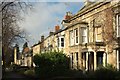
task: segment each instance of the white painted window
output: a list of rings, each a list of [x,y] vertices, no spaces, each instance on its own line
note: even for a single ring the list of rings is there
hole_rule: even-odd
[[[78,32],[78,28],[76,28],[75,30],[74,28],[75,36],[75,44],[78,44],[79,43]]]
[[[60,40],[61,40],[61,47],[64,47],[64,38],[62,36]]]
[[[117,24],[117,37],[120,37],[120,14],[119,16],[118,14],[116,19],[118,20],[116,20]]]
[[[117,50],[117,69],[120,70],[120,50]]]
[[[58,43],[58,47],[64,47],[64,43],[65,39],[64,41],[64,36],[60,36],[59,38],[58,36],[57,43]]]
[[[69,37],[70,42],[69,40],[70,43],[70,46],[73,46],[74,44],[74,34],[72,29],[69,33],[70,39]]]
[[[82,43],[87,43],[87,27],[81,27],[81,37],[82,39],[81,38]]]
[[[100,27],[96,27],[95,29],[96,41],[97,42],[101,42],[102,40],[102,28]]]

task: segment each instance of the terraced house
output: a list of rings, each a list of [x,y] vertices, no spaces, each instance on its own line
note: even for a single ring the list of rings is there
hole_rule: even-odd
[[[88,1],[82,9],[75,15],[71,18],[67,20],[67,28],[65,32],[67,33],[64,33],[69,35],[65,38],[70,41],[67,41],[66,44],[68,47],[67,51],[65,52],[69,53],[69,54],[71,58],[71,67],[73,68],[87,70],[94,70],[101,65],[106,66],[107,64],[111,64],[117,68],[119,69],[119,40],[120,32],[118,23],[119,24],[120,23],[119,16],[120,11],[119,13],[120,6],[119,8],[119,3],[113,1],[109,2],[99,2],[93,3]]]
[[[55,27],[55,32],[50,32],[50,35],[46,38],[42,37],[41,41],[39,44],[40,46],[38,47],[39,51],[37,53],[41,52],[57,50],[63,51],[64,54],[68,55],[68,57],[70,57],[71,68],[73,69],[92,70],[96,70],[100,65],[105,66],[108,64],[110,64],[117,68],[119,71],[120,67],[120,1],[118,0],[115,1],[115,0],[107,2],[108,1],[100,2],[91,2],[87,0],[86,1],[84,7],[78,11],[79,12],[74,15],[73,15],[69,12],[67,12],[67,13],[64,20],[62,22],[63,27],[61,29],[58,25],[56,26]],[[35,50],[33,47],[33,55]],[[37,46],[39,45],[34,45],[34,47]]]

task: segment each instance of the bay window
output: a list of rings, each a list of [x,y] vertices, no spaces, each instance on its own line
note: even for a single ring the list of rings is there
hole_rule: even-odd
[[[74,28],[75,36],[75,44],[78,44],[78,28],[76,28],[75,30]]]
[[[96,27],[95,29],[96,41],[97,42],[101,42],[102,40],[102,28],[100,27]]]
[[[70,39],[69,43],[70,41],[70,46],[73,46],[74,44],[74,36],[73,31],[72,29],[69,33],[69,41]]]
[[[62,36],[61,41],[61,47],[64,47],[64,38]]]
[[[81,38],[82,43],[87,43],[87,27],[81,27],[81,37],[82,39]]]
[[[65,37],[62,36],[58,37],[57,41],[58,45],[58,47],[64,47],[64,38]]]
[[[117,15],[117,21],[116,19],[117,25],[117,37],[120,37],[120,15]]]

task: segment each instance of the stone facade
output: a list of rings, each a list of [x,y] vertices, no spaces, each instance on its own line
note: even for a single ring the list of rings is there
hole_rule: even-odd
[[[33,53],[42,53],[48,51],[55,51],[53,50],[61,51],[70,57],[71,68],[74,69],[91,70],[95,70],[99,67],[101,66],[105,66],[108,64],[110,64],[117,68],[119,71],[120,67],[120,24],[120,1],[112,1],[108,2],[91,2],[88,6],[86,2],[86,4],[77,14],[73,15],[70,14],[70,15],[71,16],[67,15],[67,18],[61,22],[64,27],[63,29],[59,29],[59,27],[55,28],[56,29],[54,33],[50,34],[47,38],[41,40],[41,42],[33,47]]]
[[[54,49],[61,50],[67,55],[70,57],[71,61],[71,68],[74,69],[91,70],[95,70],[100,66],[105,66],[108,64],[110,64],[114,66],[119,69],[119,64],[118,57],[120,52],[119,49],[118,40],[116,40],[117,38],[117,33],[119,32],[117,29],[117,24],[116,22],[118,14],[120,14],[119,10],[119,6],[118,2],[114,2],[113,1],[109,2],[103,2],[89,3],[89,5],[85,5],[76,15],[72,15],[70,18],[63,20],[62,25],[65,27],[63,28],[65,29],[59,30],[52,35],[50,35],[43,41],[46,52],[47,51]],[[64,39],[64,47],[60,47],[61,42],[60,40],[62,36]],[[46,49],[49,47],[48,44],[51,45],[51,49]]]

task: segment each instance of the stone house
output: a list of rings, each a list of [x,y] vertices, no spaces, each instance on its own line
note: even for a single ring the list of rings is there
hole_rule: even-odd
[[[49,36],[44,39],[44,36],[42,36],[41,42],[33,47],[33,53],[37,53],[39,52],[41,53],[47,51],[52,51],[56,50],[61,51],[70,57],[71,68],[74,69],[91,70],[95,70],[101,66],[105,66],[108,64],[110,64],[117,68],[119,71],[120,67],[120,24],[120,1],[112,1],[106,2],[108,1],[100,2],[91,2],[87,0],[85,3],[84,7],[78,11],[79,12],[74,15],[73,15],[69,12],[67,12],[67,13],[64,20],[63,19],[62,24],[64,27],[60,29],[59,25],[55,26],[55,32],[50,32]],[[37,48],[35,51],[35,47]]]
[[[23,49],[21,61],[21,66],[25,66],[32,67],[33,66],[32,62],[33,64],[32,59],[32,55],[33,57],[32,51],[33,50],[28,47],[27,47]]]
[[[112,65],[118,69],[120,68],[119,59],[120,61],[119,56],[120,52],[119,47],[120,27],[119,28],[120,18],[120,6],[119,1],[101,2],[93,2],[87,1],[85,5],[78,13],[74,15],[69,19],[63,21],[63,25],[65,25],[65,40],[68,40],[64,42],[66,47],[65,50],[67,55],[68,53],[71,59],[71,68],[77,69],[88,70],[95,70],[100,66],[107,66],[105,65],[110,64]]]

